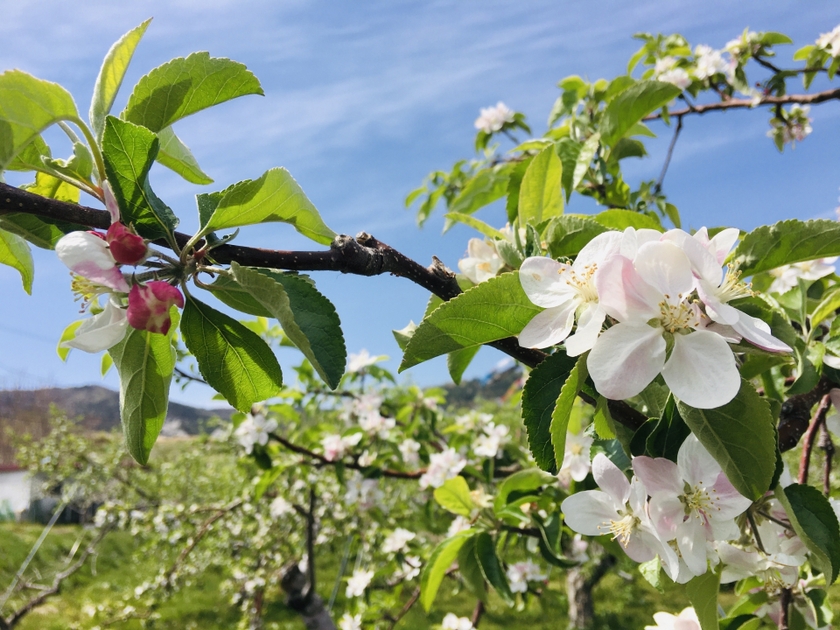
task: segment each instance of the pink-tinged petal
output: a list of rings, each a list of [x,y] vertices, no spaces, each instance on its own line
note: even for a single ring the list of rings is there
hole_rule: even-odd
[[[649,503],[649,510],[651,519],[657,531],[664,541],[671,540],[675,537],[677,528],[685,518],[685,506],[680,500],[678,495],[668,492],[666,493],[657,493],[652,496]]]
[[[545,257],[528,257],[521,265],[519,278],[524,291],[530,300],[536,305],[546,308],[557,307],[569,301],[575,294],[563,277],[563,273],[568,271],[570,267]]]
[[[62,342],[61,347],[76,348],[88,352],[93,353],[108,349],[121,341],[125,336],[127,328],[126,311],[109,300],[102,312],[84,321],[76,331],[73,339]]]
[[[710,241],[708,248],[718,261],[718,263],[722,265],[735,243],[740,237],[740,231],[736,228],[727,228],[717,233]]]
[[[693,486],[711,487],[717,480],[721,467],[704,446],[699,441],[695,435],[691,433],[683,442],[678,452],[677,463],[680,477]]]
[[[657,555],[656,550],[661,546],[656,538],[650,533],[643,531],[636,531],[630,537],[623,546],[624,550],[628,557],[637,562],[646,562],[653,559]]]
[[[704,526],[700,518],[692,515],[677,528],[677,545],[684,561],[689,569],[695,576],[704,574],[707,569],[706,538]]]
[[[651,229],[637,229],[629,227],[624,230],[620,247],[619,254],[633,261],[640,247],[646,243],[658,241],[662,237],[662,233]]]
[[[706,313],[710,319],[721,324],[728,325],[733,325],[738,322],[740,315],[740,311],[729,305],[721,301],[716,294],[717,287],[702,279],[699,279],[696,284],[698,295],[705,306]]]
[[[561,306],[550,308],[538,314],[524,327],[519,336],[519,343],[521,347],[538,348],[545,348],[562,342],[569,334],[573,326],[576,303],[571,300]]]
[[[610,399],[621,400],[637,395],[659,374],[665,362],[666,344],[662,336],[662,330],[645,324],[637,325],[619,323],[601,334],[587,359],[588,369],[599,393]]]
[[[724,472],[720,472],[717,479],[713,485],[711,495],[714,501],[714,508],[710,514],[712,518],[723,521],[734,519],[746,511],[753,502],[739,493],[732,485],[726,476]]]
[[[658,492],[669,492],[677,496],[682,494],[684,485],[679,469],[675,463],[665,458],[653,458],[645,456],[633,457],[632,466],[637,477],[642,480],[648,492],[652,495]]]
[[[127,316],[129,324],[134,328],[167,335],[171,324],[169,309],[174,304],[180,308],[184,307],[184,298],[179,290],[165,282],[159,281],[153,281],[143,285],[134,285],[129,293]]]
[[[598,453],[592,461],[592,471],[593,477],[597,485],[612,498],[618,505],[623,506],[628,500],[630,496],[631,487],[630,483],[625,475],[607,456],[602,453]]]
[[[561,505],[565,524],[577,533],[595,536],[610,534],[610,523],[618,519],[617,507],[612,498],[603,492],[594,490],[575,493],[564,500]]]
[[[128,292],[129,288],[127,282],[117,266],[113,266],[104,270],[94,262],[84,262],[76,265],[73,269],[76,274],[84,277],[96,284],[107,287],[119,292]]]
[[[672,243],[684,252],[688,258],[694,275],[715,287],[719,286],[723,278],[723,271],[721,265],[710,251],[699,241],[680,229],[676,229],[666,232],[661,239]]]
[[[636,320],[645,322],[660,315],[659,304],[663,299],[663,295],[642,279],[630,260],[622,256],[613,256],[600,265],[594,277],[600,304],[607,314],[620,321]]]
[[[95,283],[122,292],[128,292],[128,286],[118,268],[108,248],[107,242],[98,234],[89,232],[76,231],[66,235],[57,242],[55,250],[60,260],[76,274],[82,276]]]
[[[733,308],[738,313],[739,317],[738,321],[732,325],[732,328],[744,338],[757,347],[773,352],[793,352],[792,348],[772,335],[770,327],[763,321]]]
[[[111,222],[116,224],[120,219],[120,210],[118,204],[111,187],[109,181],[103,181],[102,186],[105,205],[111,217]]]
[[[575,270],[581,270],[590,265],[597,265],[611,256],[619,253],[623,234],[616,231],[609,231],[598,235],[583,247],[575,259],[573,266]]]
[[[678,296],[690,294],[694,287],[694,280],[691,264],[685,252],[671,242],[656,241],[644,244],[639,250],[634,261],[634,266],[641,277],[667,298],[669,302],[675,303],[679,301]]]
[[[715,333],[705,330],[698,330],[685,335],[675,335],[673,352],[662,370],[663,378],[676,397],[690,406],[700,409],[710,409],[719,407],[731,401],[737,394],[741,385],[741,380],[732,351],[724,339]]]
[[[589,304],[582,312],[579,317],[576,332],[568,337],[565,342],[566,351],[568,356],[578,356],[591,349],[594,345],[601,331],[607,314],[599,304]]]
[[[117,222],[111,224],[106,234],[106,240],[109,245],[109,249],[115,261],[122,264],[135,265],[143,261],[146,257],[148,250],[146,243],[142,237],[132,232],[122,223]]]

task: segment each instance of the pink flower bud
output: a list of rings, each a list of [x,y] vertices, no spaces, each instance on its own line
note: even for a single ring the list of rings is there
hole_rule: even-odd
[[[129,292],[127,315],[128,322],[134,328],[167,335],[171,324],[169,313],[170,307],[174,304],[180,308],[184,308],[184,298],[179,289],[163,281],[151,281],[144,285],[134,285]]]
[[[116,224],[120,219],[120,212],[118,204],[108,181],[104,181],[102,184],[102,190],[106,208],[111,216],[111,222]]]
[[[135,265],[139,263],[146,257],[147,251],[147,246],[143,238],[129,230],[124,224],[118,222],[112,223],[107,232],[106,237],[112,256],[117,263],[124,264]]]

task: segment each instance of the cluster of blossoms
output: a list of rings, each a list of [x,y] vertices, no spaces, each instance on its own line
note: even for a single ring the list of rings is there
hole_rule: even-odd
[[[657,80],[673,84],[681,89],[689,87],[694,80],[703,81],[718,75],[722,75],[730,80],[738,63],[732,58],[724,58],[725,51],[716,50],[706,45],[698,45],[695,49],[695,57],[692,63],[686,59],[681,66],[680,61],[677,57],[668,56],[658,59],[654,65],[653,75]]]
[[[357,445],[363,439],[363,433],[356,432],[346,436],[342,436],[338,434],[331,434],[324,437],[321,442],[324,452],[324,458],[328,461],[337,461],[342,459],[345,455],[350,447]]]
[[[510,586],[511,591],[515,593],[525,593],[528,589],[528,582],[544,582],[549,577],[541,569],[538,565],[529,560],[522,562],[514,563],[509,566],[506,573]]]
[[[766,135],[775,140],[778,147],[788,144],[795,148],[796,142],[800,142],[812,132],[810,113],[810,105],[793,105],[789,110],[781,109],[769,120],[771,128]]]
[[[248,414],[243,422],[235,430],[234,435],[241,446],[245,448],[246,453],[250,454],[253,450],[254,446],[258,444],[264,447],[267,443],[269,438],[269,434],[277,428],[277,422],[273,419],[268,419],[262,414]]]
[[[430,455],[430,460],[429,465],[425,473],[420,477],[419,481],[420,487],[424,489],[430,487],[436,488],[441,486],[447,480],[455,477],[467,465],[467,460],[453,448],[447,448],[441,452]]]
[[[387,437],[389,431],[395,427],[395,420],[391,418],[386,418],[381,415],[380,410],[383,400],[382,394],[371,392],[345,399],[339,416],[346,422],[351,423],[355,422],[362,430],[371,435],[378,435],[382,438]]]
[[[370,570],[366,570],[356,569],[348,580],[345,595],[349,598],[359,597],[363,595],[364,591],[368,587],[374,576],[374,571]]]
[[[822,34],[820,36],[816,41],[816,46],[834,57],[840,57],[840,24],[833,29],[833,30],[828,33]]]
[[[453,613],[447,613],[443,619],[441,625],[441,630],[475,630],[474,626],[469,618],[465,617],[459,617]]]
[[[656,622],[656,626],[646,626],[644,630],[700,630],[701,626],[695,610],[692,607],[686,608],[677,615],[664,612],[660,612],[654,613],[653,617]]]
[[[569,432],[566,439],[563,462],[557,476],[564,485],[568,486],[569,479],[579,482],[584,480],[589,473],[591,467],[590,462],[590,451],[595,439],[590,436],[582,433],[577,433]]]
[[[684,583],[723,562],[722,583],[733,582],[749,576],[758,576],[768,588],[793,585],[798,579],[798,569],[805,561],[806,546],[785,525],[790,519],[775,499],[765,498],[755,516],[761,545],[742,532],[737,520],[753,503],[736,491],[717,463],[693,435],[687,438],[679,450],[676,463],[665,458],[635,457],[632,462],[634,477],[629,481],[622,471],[600,452],[592,461],[592,474],[600,490],[580,492],[564,500],[562,507],[568,527],[584,535],[612,534],[621,544],[629,557],[638,562],[645,562],[658,558],[667,575],[677,583]]]
[[[504,445],[510,441],[509,428],[504,425],[497,425],[493,422],[489,422],[482,427],[482,433],[474,439],[473,447],[473,451],[478,457],[496,458],[501,457]]]
[[[488,134],[502,130],[505,124],[514,123],[514,111],[508,108],[503,102],[499,101],[495,107],[481,108],[480,115],[476,120],[474,124],[476,129]]]
[[[119,208],[108,182],[104,182],[102,188],[106,206],[111,216],[111,224],[106,233],[91,231],[70,232],[58,241],[55,248],[57,256],[74,274],[73,289],[84,301],[84,308],[88,308],[93,316],[77,327],[73,338],[62,342],[63,347],[80,349],[89,352],[98,352],[114,346],[123,339],[129,327],[167,335],[171,324],[169,312],[173,304],[183,309],[184,299],[179,289],[164,281],[154,280],[143,283],[133,280],[131,286],[120,269],[123,265],[135,266],[145,261],[150,252],[145,240],[120,222]],[[108,297],[105,306],[100,305],[101,296]]]
[[[814,281],[827,276],[835,272],[835,264],[838,257],[830,257],[786,265],[768,271],[774,278],[768,291],[782,294],[798,286],[798,280]]]
[[[744,340],[770,352],[791,352],[791,348],[773,336],[768,325],[728,304],[731,300],[753,294],[737,271],[722,264],[739,235],[738,229],[728,228],[710,238],[704,227],[692,236],[677,228],[663,234],[653,230],[627,228],[624,232],[606,232],[595,237],[580,252],[572,264],[562,263],[543,257],[528,257],[521,266],[520,281],[531,302],[546,309],[533,318],[522,331],[518,341],[525,347],[545,348],[563,342],[569,357],[589,352],[586,365],[598,391],[609,399],[627,399],[642,392],[660,373],[676,397],[695,408],[715,408],[730,402],[740,389],[741,378],[729,343]]]

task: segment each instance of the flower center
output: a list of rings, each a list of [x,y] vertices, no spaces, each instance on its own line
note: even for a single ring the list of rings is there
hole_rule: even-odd
[[[626,513],[621,519],[610,521],[609,531],[613,536],[613,540],[618,540],[621,545],[626,548],[629,542],[631,536],[638,526],[640,519],[631,513]]]
[[[718,290],[717,295],[720,300],[725,303],[731,300],[746,297],[750,297],[755,294],[751,289],[751,285],[741,281],[741,271],[733,268],[731,265],[727,265],[725,277]]]
[[[74,301],[81,301],[80,312],[86,312],[90,305],[97,303],[99,296],[108,293],[112,293],[111,289],[102,285],[93,282],[87,278],[79,275],[72,275],[71,290],[75,296]]]
[[[564,279],[569,287],[575,292],[582,303],[598,303],[598,294],[594,282],[594,276],[597,269],[597,263],[591,263],[576,271],[572,266],[564,266],[557,272],[565,276]]]
[[[713,499],[705,488],[698,486],[693,487],[686,483],[683,494],[679,497],[681,502],[684,504],[686,516],[690,516],[692,512],[697,512],[705,516],[715,508]]]
[[[659,303],[660,315],[659,321],[664,329],[669,332],[673,333],[695,327],[699,326],[699,319],[696,311],[691,304],[683,299],[683,294],[678,294],[676,302],[672,302],[670,296],[664,295],[666,299]]]

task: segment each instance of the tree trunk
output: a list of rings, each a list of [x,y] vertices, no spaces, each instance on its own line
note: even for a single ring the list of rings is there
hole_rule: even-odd
[[[598,583],[617,562],[616,556],[608,554],[601,557],[591,569],[586,571],[580,566],[568,570],[566,581],[566,588],[569,607],[569,620],[568,629],[573,630],[581,630],[593,628],[595,620],[593,589]]]
[[[317,593],[309,589],[307,577],[295,564],[286,570],[281,580],[281,586],[287,595],[287,605],[300,614],[308,630],[337,630],[335,624],[325,606],[323,601]]]

